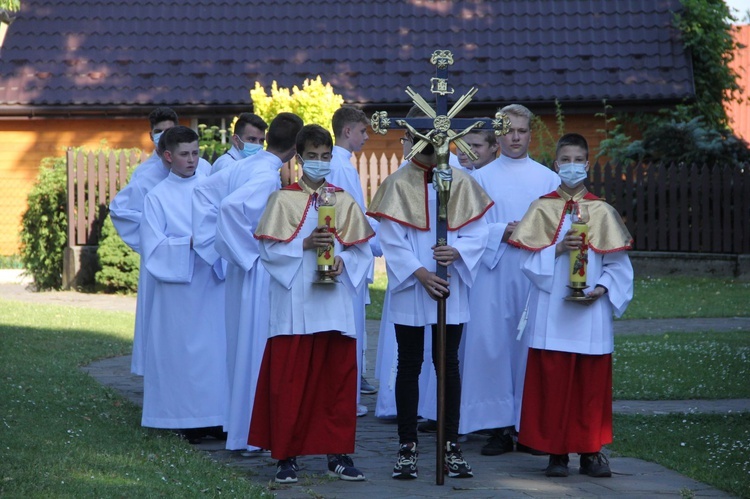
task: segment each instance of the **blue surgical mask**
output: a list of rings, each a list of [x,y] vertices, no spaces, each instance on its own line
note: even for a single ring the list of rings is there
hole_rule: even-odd
[[[159,132],[153,134],[152,138],[154,145],[158,147],[158,143],[160,138],[164,132]]]
[[[240,152],[243,158],[251,157],[261,150],[262,146],[260,144],[248,143],[243,143],[243,148]]]
[[[315,160],[305,160],[302,166],[303,172],[308,178],[314,182],[318,182],[325,179],[326,176],[331,173],[330,162]]]
[[[558,174],[561,180],[567,187],[572,188],[578,185],[587,178],[586,164],[577,163],[567,163],[565,164],[559,165],[559,170]]]

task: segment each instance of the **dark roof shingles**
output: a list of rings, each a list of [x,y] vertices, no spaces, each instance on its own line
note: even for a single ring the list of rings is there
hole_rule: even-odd
[[[0,51],[0,103],[41,106],[82,104],[115,105],[184,104],[247,105],[255,79],[268,88],[274,79],[284,88],[300,84],[302,79],[319,74],[351,103],[405,104],[411,101],[399,86],[405,81],[421,93],[428,92],[429,80],[435,74],[429,58],[434,49],[451,49],[455,61],[448,81],[460,92],[476,85],[481,90],[474,99],[485,102],[575,100],[681,99],[693,95],[691,68],[687,53],[671,23],[679,0],[633,0],[625,3],[602,0],[435,1],[431,0],[360,2],[344,0],[215,1],[208,6],[204,0],[132,0],[127,2],[67,0],[40,2],[26,0]]]

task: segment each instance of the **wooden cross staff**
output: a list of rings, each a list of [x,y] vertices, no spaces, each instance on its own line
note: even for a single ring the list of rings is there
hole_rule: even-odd
[[[450,146],[452,142],[473,161],[478,157],[461,137],[472,131],[492,128],[497,136],[509,133],[510,120],[505,114],[498,112],[494,119],[484,118],[461,119],[455,117],[471,100],[477,90],[474,86],[448,109],[448,96],[454,94],[454,89],[448,85],[447,68],[454,63],[452,53],[447,50],[436,50],[431,57],[431,63],[436,66],[436,76],[431,79],[431,93],[435,95],[435,104],[434,108],[408,85],[406,91],[416,106],[425,113],[427,117],[402,118],[390,119],[385,111],[374,113],[371,119],[371,126],[375,133],[385,135],[388,129],[406,128],[418,140],[404,159],[409,160],[424,149],[429,144],[433,144],[438,161],[433,174],[437,176],[435,183],[438,189],[436,246],[447,245],[447,235],[448,205],[452,176],[449,164]],[[437,300],[437,392],[437,442],[436,485],[444,485],[445,417],[445,374],[446,312],[446,295]],[[436,275],[447,281],[447,267],[437,264]]]

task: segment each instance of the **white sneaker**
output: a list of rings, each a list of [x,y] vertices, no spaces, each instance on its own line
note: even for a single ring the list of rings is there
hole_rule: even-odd
[[[368,413],[368,409],[365,405],[357,404],[357,410],[356,414],[358,418],[364,416]]]

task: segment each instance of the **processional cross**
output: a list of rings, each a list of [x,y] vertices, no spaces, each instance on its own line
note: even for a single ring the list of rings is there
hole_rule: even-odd
[[[455,117],[472,99],[477,90],[474,86],[448,109],[448,96],[453,94],[454,90],[448,83],[448,66],[453,65],[453,54],[447,50],[436,50],[429,61],[436,66],[436,76],[431,79],[431,93],[436,95],[434,108],[408,85],[406,91],[416,106],[425,113],[428,117],[400,118],[390,119],[385,111],[375,112],[371,118],[371,126],[375,133],[385,135],[388,129],[407,129],[418,140],[404,159],[409,160],[424,149],[428,144],[432,144],[436,152],[437,162],[433,172],[435,188],[438,192],[437,207],[436,246],[447,245],[448,204],[452,179],[452,171],[449,165],[450,144],[453,143],[473,161],[478,157],[461,137],[473,131],[492,128],[497,136],[509,133],[510,119],[503,113],[497,112],[494,119],[484,118],[461,119]],[[446,295],[437,300],[437,400],[437,442],[436,483],[441,486],[444,482],[443,472],[445,444],[445,352],[446,330]],[[447,281],[447,267],[438,264],[436,274]]]

